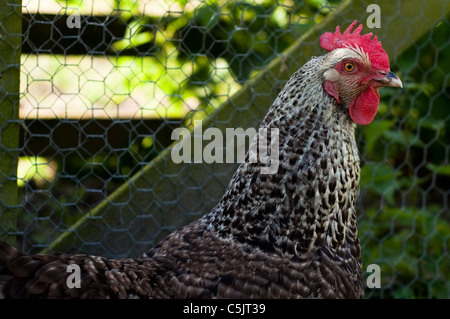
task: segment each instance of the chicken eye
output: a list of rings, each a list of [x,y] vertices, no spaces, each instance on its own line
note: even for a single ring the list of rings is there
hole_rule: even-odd
[[[346,62],[343,66],[344,70],[348,72],[352,72],[353,71],[355,67],[353,63],[349,62]]]

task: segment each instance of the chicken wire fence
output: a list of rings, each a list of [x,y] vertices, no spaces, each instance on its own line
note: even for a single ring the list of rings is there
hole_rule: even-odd
[[[379,111],[373,124],[357,127],[357,138],[362,161],[361,192],[358,208],[363,267],[372,264],[380,266],[381,288],[366,288],[367,297],[450,298],[450,265],[448,252],[450,241],[450,212],[448,206],[450,175],[449,150],[450,40],[449,4],[445,1],[377,1],[375,8],[371,2],[310,0],[185,1],[41,0],[30,1],[0,0],[1,141],[0,236],[27,252],[58,251],[100,254],[112,257],[137,256],[175,229],[205,214],[220,200],[237,163],[174,163],[167,148],[173,142],[171,134],[177,127],[192,127],[195,120],[203,120],[204,126],[221,128],[256,127],[289,76],[313,55],[324,54],[318,45],[319,31],[333,31],[337,24],[344,28],[355,19],[364,24],[364,31],[376,33],[391,58],[391,68],[404,82],[403,90],[382,89]]]

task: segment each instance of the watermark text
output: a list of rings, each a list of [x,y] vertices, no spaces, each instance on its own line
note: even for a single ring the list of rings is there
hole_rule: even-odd
[[[225,139],[221,130],[215,127],[207,128],[204,132],[202,129],[202,121],[196,120],[194,123],[193,135],[187,128],[178,128],[173,131],[170,138],[179,142],[172,148],[171,153],[172,161],[177,164],[182,163],[200,163],[204,162],[209,164],[214,163],[243,163],[245,160],[245,151],[246,141],[248,140],[250,144],[248,155],[248,161],[251,163],[256,163],[260,164],[260,172],[263,174],[273,174],[278,171],[279,161],[279,128],[273,128],[270,129],[262,128],[257,132],[255,128],[249,128],[245,130],[242,128],[226,128],[225,133]],[[203,147],[203,141],[210,141],[210,142]]]

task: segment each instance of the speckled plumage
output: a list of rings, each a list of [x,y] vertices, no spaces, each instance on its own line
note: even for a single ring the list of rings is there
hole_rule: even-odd
[[[320,69],[326,57],[321,57],[312,60],[294,74],[276,100],[263,121],[260,128],[279,128],[279,168],[276,174],[260,175],[261,163],[243,163],[234,175],[220,203],[208,214],[201,219],[173,234],[145,255],[151,257],[178,254],[177,259],[193,261],[193,250],[205,259],[183,270],[186,274],[180,279],[174,279],[174,286],[193,289],[188,295],[205,294],[209,297],[233,298],[237,297],[298,298],[358,298],[363,296],[363,276],[361,267],[355,208],[359,185],[359,159],[354,136],[355,126],[346,111],[324,92],[320,79]],[[209,284],[214,288],[196,289],[198,278],[210,278]],[[174,243],[183,243],[184,247],[173,248]],[[202,243],[201,250],[197,250],[196,243]]]
[[[359,48],[334,50],[324,56],[313,58],[292,76],[271,107],[259,128],[279,129],[279,166],[276,174],[261,174],[262,164],[249,161],[249,154],[233,176],[222,199],[213,210],[198,220],[174,232],[137,259],[110,259],[96,256],[57,254],[29,256],[0,241],[0,295],[9,298],[325,298],[363,298],[364,288],[355,208],[359,190],[359,157],[354,135],[355,123],[349,114],[349,99],[344,95],[338,100],[324,89],[324,81],[336,78],[337,74],[325,73],[334,68],[344,56],[364,59],[368,56]],[[66,283],[69,274],[66,270],[69,264],[77,264],[81,269],[81,288],[69,288]],[[391,83],[394,75],[384,71],[385,83]],[[367,88],[369,84],[352,94],[356,95]],[[396,78],[395,87],[402,83]]]

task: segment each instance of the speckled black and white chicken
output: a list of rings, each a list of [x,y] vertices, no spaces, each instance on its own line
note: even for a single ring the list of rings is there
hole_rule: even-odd
[[[274,102],[261,124],[260,129],[279,129],[279,160],[277,173],[263,175],[261,163],[250,161],[248,155],[233,176],[222,199],[214,209],[198,220],[174,232],[137,259],[111,259],[96,256],[60,254],[27,255],[4,243],[0,242],[0,296],[8,298],[363,298],[364,288],[357,224],[356,203],[359,191],[360,162],[354,135],[356,124],[369,124],[375,117],[379,103],[378,89],[383,86],[402,87],[402,82],[390,70],[388,57],[377,38],[371,34],[361,35],[362,24],[352,32],[356,24],[355,20],[343,34],[337,26],[335,33],[324,33],[320,39],[320,45],[330,53],[312,59],[294,73]],[[71,264],[77,264],[81,270],[80,288],[67,286],[67,278],[71,274],[66,268]]]

